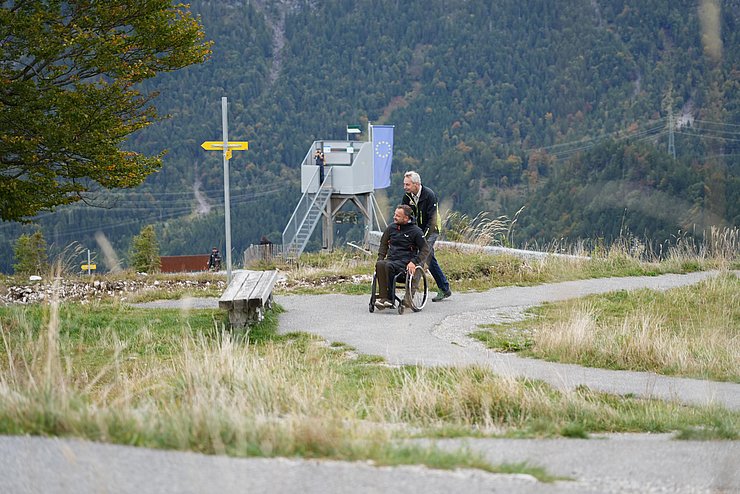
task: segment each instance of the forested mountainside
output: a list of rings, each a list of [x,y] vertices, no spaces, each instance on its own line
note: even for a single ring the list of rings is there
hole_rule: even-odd
[[[523,205],[513,237],[516,244],[582,237],[610,239],[625,231],[660,243],[680,230],[701,231],[711,225],[740,225],[740,132],[738,30],[740,3],[736,0],[474,0],[381,0],[370,2],[347,0],[192,0],[190,9],[199,15],[214,49],[209,62],[155,78],[142,89],[158,91],[157,108],[171,116],[130,138],[129,148],[153,155],[167,148],[163,168],[138,189],[101,194],[105,209],[79,204],[37,217],[47,241],[58,249],[73,242],[98,251],[93,235],[101,231],[123,257],[132,237],[145,225],[154,223],[163,255],[206,253],[214,244],[223,248],[223,170],[220,154],[202,150],[201,141],[221,139],[221,96],[229,97],[229,139],[249,141],[249,151],[236,153],[230,163],[232,240],[235,256],[264,234],[277,241],[299,198],[300,163],[314,139],[344,139],[346,124],[395,124],[395,144],[390,202],[400,199],[402,172],[414,168],[439,195],[444,208],[475,216],[480,211],[512,217]],[[10,271],[13,241],[33,225],[0,224],[1,270]],[[346,234],[360,236],[356,226]]]

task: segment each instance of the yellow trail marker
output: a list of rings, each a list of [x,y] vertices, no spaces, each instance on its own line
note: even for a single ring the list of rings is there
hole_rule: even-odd
[[[89,264],[91,265],[86,264],[82,264],[81,267],[82,270],[96,270],[96,265],[94,264]]]
[[[237,150],[248,150],[248,141],[230,141],[227,143],[226,160],[231,159],[232,155],[232,151]],[[223,151],[223,141],[206,141],[201,144],[201,146],[204,150],[219,151]]]

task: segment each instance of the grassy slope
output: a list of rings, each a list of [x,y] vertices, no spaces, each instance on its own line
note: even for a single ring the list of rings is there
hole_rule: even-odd
[[[655,372],[661,374],[736,382],[740,382],[740,370],[736,364],[740,359],[740,279],[729,273],[695,285],[662,292],[647,290],[621,291],[553,304],[547,304],[530,312],[531,318],[520,322],[484,327],[473,335],[497,351],[520,351],[523,355],[593,367]]]
[[[547,481],[547,473],[524,466],[494,466],[468,451],[451,453],[401,446],[393,439],[410,437],[488,436],[492,435],[585,437],[594,432],[679,431],[690,437],[738,438],[740,414],[719,408],[695,407],[596,393],[584,388],[565,394],[537,381],[503,379],[485,369],[474,367],[460,369],[390,368],[378,357],[357,355],[342,344],[328,347],[306,334],[276,335],[277,316],[273,313],[245,336],[224,331],[226,314],[217,310],[143,310],[113,302],[49,304],[0,308],[0,433],[66,435],[110,442],[241,456],[303,456],[351,460],[371,459],[380,464],[422,463],[439,468],[470,467],[494,471],[527,471]],[[441,251],[441,262],[458,287],[484,288],[492,284],[531,283],[607,275],[643,274],[717,265],[717,260],[678,260],[647,264],[614,254],[590,261],[550,261],[540,264],[503,257],[472,256]],[[300,279],[317,279],[366,274],[372,262],[342,253],[309,257],[290,276],[289,287]],[[615,319],[621,318],[615,298],[607,312]],[[682,305],[700,313],[704,302]],[[731,297],[736,291],[737,278],[729,278]]]

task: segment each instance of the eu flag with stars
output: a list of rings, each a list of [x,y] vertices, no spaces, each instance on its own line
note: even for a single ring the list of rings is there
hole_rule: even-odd
[[[374,189],[380,189],[390,187],[391,166],[393,152],[394,136],[394,126],[390,125],[374,125],[372,128],[372,135],[374,175]]]

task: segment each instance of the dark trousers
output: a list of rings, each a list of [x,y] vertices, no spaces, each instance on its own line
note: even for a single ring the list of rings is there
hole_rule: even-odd
[[[407,263],[400,261],[380,260],[376,262],[376,278],[379,296],[379,298],[391,300],[391,292],[390,287],[395,277],[398,273],[403,272],[406,268]]]
[[[440,291],[448,292],[450,288],[449,283],[440,266],[434,254],[434,244],[437,240],[438,234],[430,234],[427,239],[430,249],[430,253],[426,261],[428,265],[430,273],[434,279]]]

